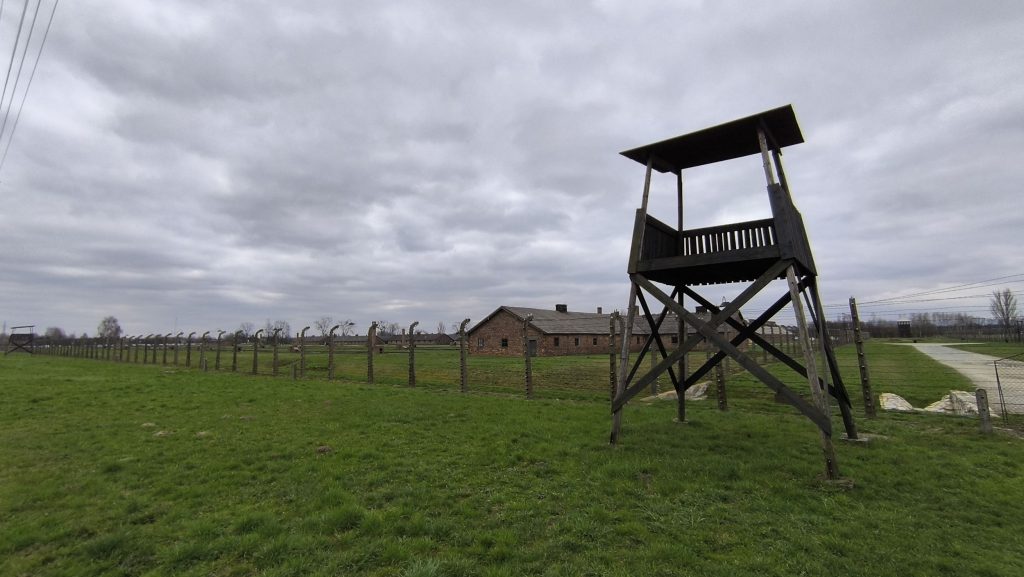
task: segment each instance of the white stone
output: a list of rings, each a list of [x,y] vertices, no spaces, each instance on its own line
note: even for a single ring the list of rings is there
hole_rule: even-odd
[[[881,393],[879,396],[879,402],[882,410],[906,412],[910,412],[915,410],[912,405],[900,396],[890,393]]]
[[[684,395],[685,400],[702,400],[706,398],[706,394],[709,382],[705,381],[694,385],[687,389]],[[645,397],[639,400],[644,402],[661,401],[677,401],[677,395],[674,388],[656,395]]]
[[[965,391],[959,391],[953,390],[938,401],[929,405],[922,410],[930,412],[961,415],[974,415],[978,414],[976,399],[974,395]]]

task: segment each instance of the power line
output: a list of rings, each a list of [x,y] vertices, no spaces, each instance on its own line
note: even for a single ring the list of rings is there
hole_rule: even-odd
[[[20,40],[23,28],[25,17],[27,13],[28,5],[29,0],[25,0],[22,14],[19,23],[8,67],[2,92],[0,95],[0,108],[6,98],[7,90],[18,46],[20,45]]]
[[[1024,279],[1000,283],[995,281],[1004,281],[1007,279],[1018,277],[1024,277],[1024,273],[1009,275],[944,288],[936,289],[871,301],[865,301],[857,304],[871,304],[916,297],[955,291],[970,288],[981,288],[998,284],[1008,284],[1018,282],[1024,282]]]
[[[32,84],[38,65],[44,47],[53,21],[56,10],[60,0],[55,0],[44,34],[40,43],[32,69],[13,124],[6,143],[2,157],[0,157],[0,172],[4,165],[17,128],[27,95]],[[2,134],[0,134],[0,141],[2,141]]]
[[[0,123],[0,136],[5,132],[10,112],[15,98],[25,61],[35,28],[38,17],[39,10],[41,6],[41,0],[37,0],[37,2],[28,34],[19,64],[18,70],[15,76],[15,81],[11,91],[11,97],[6,109],[2,123]],[[2,101],[0,101],[0,107],[2,107]]]

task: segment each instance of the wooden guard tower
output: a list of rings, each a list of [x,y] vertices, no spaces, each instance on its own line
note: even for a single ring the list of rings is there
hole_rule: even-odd
[[[621,153],[647,167],[641,206],[637,211],[628,266],[631,288],[616,393],[612,403],[613,421],[611,443],[619,441],[622,406],[666,371],[678,395],[678,420],[685,421],[684,392],[728,356],[774,391],[777,399],[787,402],[812,421],[820,431],[828,478],[839,476],[832,441],[829,394],[838,401],[848,438],[857,438],[850,405],[827,332],[816,282],[816,271],[802,218],[792,201],[781,159],[781,148],[804,142],[791,105],[783,107]],[[683,229],[683,169],[757,154],[761,156],[773,218],[690,230]],[[757,331],[788,304],[794,309],[803,359],[794,359],[762,338]],[[678,220],[675,228],[646,214],[653,171],[675,175],[677,184]],[[809,381],[812,401],[806,400],[753,360],[740,346],[750,340]],[[737,311],[777,279],[785,279],[789,289],[769,307],[745,326],[733,317]],[[717,306],[696,292],[699,287],[727,283],[750,283],[732,302]],[[652,329],[634,363],[629,365],[629,346],[634,319],[640,313]],[[687,376],[685,355],[704,340],[719,351]],[[679,347],[668,352],[658,330],[669,313],[679,318]],[[641,374],[643,360],[656,346],[664,360]],[[699,317],[683,307],[685,297],[708,309],[710,316]],[[737,332],[730,340],[718,329],[725,323]],[[655,314],[645,293],[662,305],[660,313]],[[828,366],[821,372],[816,364],[818,354]]]

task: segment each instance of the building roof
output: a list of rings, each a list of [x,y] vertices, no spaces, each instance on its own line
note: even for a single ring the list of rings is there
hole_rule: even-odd
[[[603,313],[564,312],[548,309],[542,309],[523,307],[501,306],[468,331],[470,335],[499,313],[505,311],[521,320],[532,314],[531,326],[545,334],[560,335],[605,335],[609,333],[609,322],[612,315]],[[662,324],[662,332],[666,334],[678,332],[678,324],[676,316],[669,314]],[[636,317],[632,334],[649,334],[650,330],[646,322],[640,317]]]
[[[765,126],[769,149],[778,149],[804,141],[791,104],[680,136],[625,151],[621,154],[646,166],[649,156],[655,157],[651,167],[660,172],[678,172],[684,169],[759,153],[760,147],[757,131],[760,126]]]
[[[501,306],[466,332],[470,335],[502,311],[509,313],[521,321],[529,315],[534,315],[530,325],[544,334],[555,335],[607,335],[609,331],[609,323],[611,314],[562,311],[524,307]],[[677,316],[670,312],[661,324],[661,334],[676,334],[680,328]],[[642,315],[636,315],[631,333],[635,335],[647,335],[651,332],[648,324]],[[733,318],[741,323],[747,324],[741,312],[737,311]],[[697,316],[707,316],[707,312],[697,311]],[[696,332],[693,327],[687,327],[688,333]],[[654,313],[656,319],[659,313]]]

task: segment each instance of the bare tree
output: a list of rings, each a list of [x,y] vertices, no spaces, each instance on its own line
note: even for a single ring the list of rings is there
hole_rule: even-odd
[[[62,339],[66,337],[65,333],[62,328],[58,327],[48,327],[45,331],[44,336],[49,339],[53,340],[57,340]]]
[[[330,316],[323,316],[315,321],[315,327],[325,341],[331,329],[334,325],[334,319]]]
[[[117,319],[113,316],[107,316],[100,321],[97,330],[97,336],[101,338],[107,338],[114,339],[119,338],[122,333],[122,330]]]
[[[240,331],[243,337],[247,339],[254,333],[255,329],[255,325],[251,322],[244,322],[239,325],[238,331]]]
[[[446,323],[443,321],[439,321],[436,328],[436,334],[441,335],[445,334],[446,332]]]
[[[1016,322],[1018,315],[1016,298],[1009,288],[1005,288],[1001,291],[994,291],[990,303],[990,310],[992,315],[1004,332],[1004,337],[1009,337]]]

